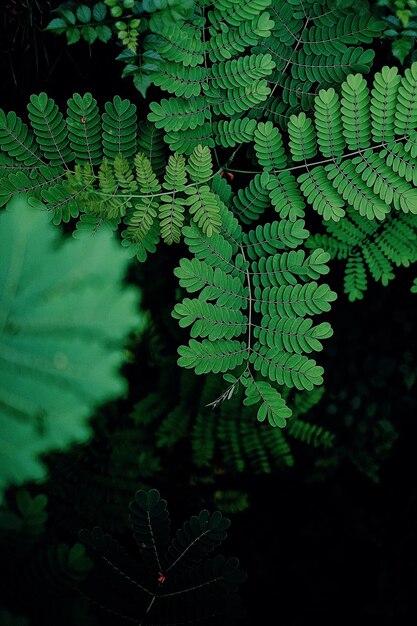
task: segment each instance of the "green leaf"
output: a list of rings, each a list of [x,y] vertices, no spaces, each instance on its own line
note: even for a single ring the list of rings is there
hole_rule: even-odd
[[[107,14],[107,8],[105,4],[101,2],[100,2],[93,6],[93,19],[99,22],[104,20]]]
[[[77,28],[71,28],[66,31],[66,33],[67,41],[69,45],[77,43],[80,39],[81,37],[80,30]]]
[[[68,9],[63,9],[59,8],[59,13],[69,24],[74,25],[76,24],[76,16],[75,16],[74,12]]]
[[[112,32],[110,28],[108,26],[104,25],[97,25],[95,29],[97,36],[99,40],[105,43],[109,41],[110,40],[112,36]]]
[[[61,18],[56,18],[52,20],[51,21],[46,28],[46,30],[54,31],[58,34],[62,34],[67,28],[67,23],[65,19]]]
[[[413,49],[414,45],[414,41],[411,39],[407,39],[402,37],[392,42],[392,50],[393,56],[399,59],[402,64],[403,64],[405,60],[408,55]]]
[[[92,18],[92,14],[91,10],[88,6],[84,5],[81,5],[77,8],[76,13],[77,17],[80,22],[86,24],[90,22]]]
[[[196,373],[199,374],[212,372],[217,373],[235,369],[237,366],[242,364],[247,355],[247,348],[245,342],[221,339],[213,342],[206,339],[201,342],[191,339],[188,346],[180,346],[178,350],[180,357],[178,360],[178,365],[188,368],[194,368]]]
[[[94,27],[88,26],[84,26],[81,30],[81,36],[90,44],[94,43],[98,36],[96,31]]]
[[[135,87],[139,92],[145,99],[147,90],[152,83],[152,78],[148,75],[143,72],[139,71],[134,73],[134,77],[133,81]]]
[[[279,392],[271,386],[268,382],[262,381],[257,381],[253,378],[243,378],[243,382],[245,389],[246,398],[244,400],[244,405],[249,406],[262,402],[258,410],[257,417],[258,421],[262,422],[267,420],[271,426],[283,428],[286,426],[286,420],[291,417],[292,412]]]
[[[27,196],[21,195],[14,198],[0,217],[0,245],[2,252],[2,263],[0,267],[0,429],[2,440],[0,455],[0,484],[1,494],[8,485],[45,477],[45,470],[39,459],[40,454],[65,447],[74,442],[86,441],[90,434],[88,420],[97,404],[121,394],[126,386],[117,371],[124,357],[122,344],[127,333],[142,326],[143,321],[137,312],[137,291],[120,286],[128,260],[115,241],[99,234],[92,240],[80,242],[59,240],[59,232],[49,224],[46,213],[28,207]]]

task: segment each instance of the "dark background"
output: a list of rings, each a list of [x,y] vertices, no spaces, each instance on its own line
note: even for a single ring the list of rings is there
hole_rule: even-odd
[[[386,288],[372,282],[363,302],[349,303],[344,295],[341,267],[334,266],[330,284],[340,294],[329,317],[335,332],[319,360],[325,368],[327,396],[317,411],[322,423],[337,434],[337,447],[334,458],[320,466],[315,463],[316,451],[301,449],[294,469],[265,477],[242,476],[236,479],[250,494],[250,509],[232,516],[232,527],[222,553],[238,556],[249,577],[242,590],[247,616],[242,624],[272,623],[287,626],[304,626],[316,622],[324,625],[371,624],[415,624],[417,588],[417,514],[416,395],[404,372],[412,379],[417,369],[415,321],[417,296],[409,291],[414,272],[400,269],[395,280]],[[120,78],[122,65],[115,60],[115,45],[96,43],[90,48],[84,41],[68,48],[64,37],[55,37],[41,30],[50,20],[49,2],[30,2],[31,18],[24,2],[3,1],[0,37],[1,107],[24,115],[30,94],[46,90],[62,107],[73,92],[91,91],[101,104],[116,94],[132,99],[145,119],[148,106],[129,80]],[[167,349],[174,355],[178,341],[167,320],[176,284],[164,282],[181,253],[181,249],[170,254],[165,251],[132,273],[132,280],[138,280],[144,294],[143,305],[162,326]],[[182,459],[176,459],[174,466],[165,468],[172,481],[164,480],[163,494],[170,506],[172,518],[177,524],[205,504],[204,495],[182,478],[188,473]],[[7,608],[30,616],[30,624],[74,624],[68,597],[61,607],[28,588],[23,596],[2,598]],[[126,369],[134,394],[148,388],[154,375],[139,358],[140,363]],[[376,58],[377,67],[396,64],[387,45],[380,43]],[[389,421],[399,436],[383,451],[388,436],[384,421]],[[371,458],[378,467],[378,482],[367,474]],[[57,526],[56,533],[70,543],[72,533]],[[114,623],[110,618],[96,617],[97,623]],[[370,403],[377,408],[369,415]]]

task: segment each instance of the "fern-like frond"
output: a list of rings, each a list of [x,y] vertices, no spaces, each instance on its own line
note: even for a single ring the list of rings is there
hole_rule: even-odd
[[[206,185],[192,186],[185,189],[188,196],[188,201],[189,211],[192,218],[201,229],[210,237],[214,233],[219,232],[221,224],[219,204],[216,195],[211,192],[210,188]]]
[[[267,382],[263,381],[257,381],[251,376],[244,379],[246,397],[243,403],[248,406],[255,404],[262,403],[257,415],[259,421],[262,422],[266,419],[273,426],[285,427],[286,423],[286,419],[291,417],[292,411],[287,406],[285,401],[282,397],[280,393]]]
[[[221,120],[213,124],[213,133],[216,144],[225,147],[235,147],[236,145],[249,142],[253,139],[254,131],[256,127],[256,121],[250,118],[245,117],[228,120]]]
[[[36,143],[35,137],[26,124],[13,112],[6,113],[0,109],[0,144],[1,150],[11,157],[20,167],[38,166],[44,164],[39,154],[39,149]]]
[[[188,346],[181,346],[178,350],[180,357],[178,364],[184,367],[190,368],[194,368],[197,374],[213,372],[214,373],[225,372],[229,370],[233,370],[244,362],[248,354],[246,343],[235,340],[227,340],[223,339],[215,341],[204,340],[199,342],[194,339],[191,339]]]
[[[258,219],[266,210],[270,203],[268,191],[266,186],[266,182],[262,180],[261,175],[256,175],[245,188],[239,189],[233,200],[234,206],[234,211],[239,220],[246,224],[250,224]]]
[[[341,83],[350,72],[368,73],[375,53],[373,50],[363,48],[360,44],[371,44],[374,39],[378,37],[384,28],[384,24],[373,17],[369,11],[356,12],[354,2],[346,3],[342,9],[329,0],[306,1],[301,5],[295,0],[275,0],[270,8],[274,25],[270,37],[260,41],[253,49],[257,52],[268,50],[276,64],[276,69],[272,76],[273,82],[280,88],[281,98],[285,105],[281,110],[279,121],[284,118],[286,111],[293,112],[301,107],[305,110],[310,109],[314,97],[321,88]],[[274,104],[272,100],[268,107],[274,110]]]
[[[102,116],[102,123],[103,133],[102,138],[104,155],[109,159],[113,161],[116,156],[120,155],[126,158],[132,157],[137,152],[137,123],[136,106],[126,99],[122,100],[119,96],[115,96],[113,101],[105,104],[105,111]]]
[[[332,222],[326,225],[327,235],[316,235],[307,241],[308,247],[314,248],[318,245],[327,250],[332,257],[346,262],[344,282],[344,290],[351,301],[362,298],[368,286],[368,273],[375,280],[385,285],[395,277],[395,267],[403,266],[407,267],[412,263],[417,262],[417,216],[413,213],[404,213],[400,211],[390,215],[381,223],[368,219],[350,208],[346,216],[337,223]]]
[[[203,67],[199,66],[195,67],[181,65],[177,63],[170,61],[160,65],[158,72],[153,75],[153,80],[156,85],[169,92],[179,97],[189,98],[200,95],[203,88],[207,86],[206,79],[206,73]]]
[[[254,82],[271,74],[275,67],[275,63],[270,54],[260,54],[258,55],[247,55],[228,61],[221,62],[213,65],[209,77],[210,81],[209,86],[208,96],[216,97],[218,90],[224,90],[233,92],[234,89],[250,86]]]
[[[209,57],[212,62],[228,59],[235,55],[243,52],[248,48],[257,44],[260,38],[262,40],[270,36],[274,23],[270,18],[270,14],[264,10],[251,19],[238,22],[234,28],[220,29],[220,21],[213,26],[209,27],[210,37],[207,43]]]
[[[200,290],[199,301],[204,301],[215,300],[218,306],[224,306],[230,309],[245,309],[249,300],[247,288],[239,277],[230,275],[218,267],[214,268],[205,261],[201,261],[196,258],[189,259],[183,258],[180,262],[180,267],[176,268],[175,275],[180,279],[179,284],[192,294]]]
[[[46,93],[42,93],[37,96],[32,94],[28,106],[29,118],[37,141],[42,152],[51,165],[59,166],[62,165],[67,169],[67,163],[73,160],[73,154],[71,151],[67,128],[63,116],[55,102],[46,95]]]
[[[75,159],[80,163],[89,163],[91,167],[100,163],[102,159],[101,128],[101,121],[97,101],[88,93],[83,96],[76,94],[68,101],[67,118],[68,134],[71,148],[75,155]]]
[[[288,354],[277,349],[264,346],[256,342],[253,350],[251,354],[250,360],[255,370],[259,372],[265,377],[269,378],[276,383],[301,390],[305,389],[309,391],[313,389],[315,385],[321,385],[323,382],[323,368],[317,365],[313,359],[309,359],[303,355],[293,354]]]
[[[219,399],[212,402],[214,407],[223,398],[230,398],[240,381],[246,388],[247,404],[261,403],[257,418],[262,421],[267,418],[270,424],[282,427],[291,413],[280,393],[271,383],[308,390],[321,383],[323,370],[303,354],[322,349],[321,341],[333,333],[327,323],[313,327],[311,316],[330,310],[330,304],[336,296],[327,285],[320,285],[315,281],[328,271],[327,265],[330,255],[322,250],[316,250],[308,257],[302,250],[294,251],[308,235],[302,220],[274,222],[244,233],[232,213],[223,208],[223,232],[209,238],[194,226],[184,228],[185,241],[194,257],[190,260],[184,259],[175,271],[181,285],[191,293],[202,292],[198,298],[186,298],[174,307],[173,315],[183,327],[191,327],[191,339],[188,345],[179,347],[179,364],[187,368],[193,368],[197,374],[223,372],[230,386]],[[252,373],[252,368],[267,380],[257,380]],[[208,300],[216,300],[212,305]]]
[[[169,158],[162,187],[168,191],[169,195],[163,195],[161,198],[161,204],[159,210],[159,214],[161,233],[161,237],[167,244],[178,243],[180,239],[182,226],[184,222],[184,215],[186,202],[180,193],[184,191],[187,182],[185,164],[185,158],[181,155],[172,155]]]
[[[167,132],[164,136],[166,142],[168,143],[172,150],[180,152],[182,154],[189,155],[198,146],[206,146],[210,148],[215,148],[215,142],[213,136],[213,130],[211,122],[205,122],[193,129],[174,131]],[[159,132],[164,133],[161,129]]]
[[[151,113],[148,114],[148,120],[154,123],[157,128],[162,128],[167,132],[171,131],[192,130],[203,124],[206,120],[211,118],[211,112],[210,108],[202,96],[198,96],[191,102],[184,98],[178,98],[162,99],[160,103],[154,102],[150,104]]]
[[[413,111],[417,86],[417,64],[411,67],[401,80],[395,68],[384,68],[375,75],[371,90],[361,74],[351,75],[342,83],[340,99],[333,88],[321,90],[314,100],[314,119],[302,113],[290,117],[288,126],[290,164],[284,147],[280,131],[269,122],[259,122],[254,132],[255,153],[265,177],[256,179],[269,193],[272,205],[280,215],[293,221],[304,215],[305,204],[310,205],[326,222],[332,220],[336,222],[344,218],[347,209],[351,207],[366,219],[383,221],[392,210],[417,213],[417,191],[414,185],[417,179],[413,131],[410,127],[413,118],[407,119],[401,127],[405,134],[400,134],[399,120],[405,110]],[[304,170],[294,176],[295,170]],[[291,163],[301,163],[294,167]]]
[[[207,337],[211,342],[222,338],[229,339],[239,336],[245,332],[247,328],[247,318],[240,310],[232,309],[202,301],[198,298],[192,299],[185,298],[182,303],[176,305],[173,312],[173,316],[179,320],[179,325],[182,327],[192,326],[190,333],[192,337]]]
[[[195,67],[201,65],[204,61],[204,44],[202,40],[202,33],[191,25],[186,23],[182,24],[169,23],[164,23],[157,29],[158,37],[154,43],[155,49],[163,59],[181,64],[185,66]]]
[[[254,134],[255,150],[257,158],[260,164],[266,172],[283,169],[287,162],[287,160],[283,146],[282,138],[279,129],[273,126],[272,122],[269,121],[265,123],[263,122],[258,123]]]

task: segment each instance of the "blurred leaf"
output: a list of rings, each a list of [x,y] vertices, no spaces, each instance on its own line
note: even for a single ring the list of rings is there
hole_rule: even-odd
[[[77,43],[80,39],[80,32],[78,28],[71,28],[66,32],[67,40],[68,44],[73,44]]]
[[[105,42],[109,41],[110,40],[112,36],[112,32],[110,28],[108,26],[104,25],[100,25],[95,28],[98,37],[100,41]]]
[[[104,3],[101,2],[96,4],[93,8],[93,17],[96,21],[100,21],[104,20],[107,14],[107,9]]]
[[[393,42],[392,47],[392,52],[395,57],[399,59],[401,63],[404,63],[405,59],[412,49],[413,47],[413,40],[409,39],[402,38]]]
[[[72,442],[86,440],[90,433],[88,418],[96,405],[123,393],[126,385],[117,372],[124,358],[122,345],[127,333],[143,325],[143,318],[137,312],[137,290],[120,285],[128,262],[124,251],[113,239],[99,233],[93,239],[60,243],[58,231],[49,225],[47,213],[29,208],[26,197],[21,194],[8,203],[9,211],[0,214],[0,244],[3,262],[0,267],[0,427],[2,442],[0,457],[0,500],[3,491],[10,483],[19,484],[26,480],[44,478],[45,472],[38,456],[50,450],[65,447]]]

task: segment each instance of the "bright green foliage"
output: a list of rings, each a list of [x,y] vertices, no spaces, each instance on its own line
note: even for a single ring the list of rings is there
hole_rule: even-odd
[[[318,91],[312,114],[291,114],[285,134],[270,120],[256,122],[238,107],[266,80],[257,73],[271,61],[264,55],[259,61],[249,60],[234,66],[232,60],[221,61],[215,75],[216,89],[212,84],[195,97],[171,97],[151,104],[148,119],[138,130],[136,106],[118,97],[105,105],[100,143],[98,107],[90,94],[71,98],[66,121],[47,95],[33,96],[29,108],[34,136],[14,114],[0,114],[0,140],[3,180],[0,202],[4,204],[17,193],[29,191],[51,211],[55,223],[78,217],[76,237],[105,228],[113,230],[122,225],[122,245],[142,262],[155,250],[160,238],[169,244],[178,243],[183,235],[193,257],[177,270],[180,284],[199,296],[178,303],[173,314],[191,331],[190,344],[180,348],[180,364],[201,373],[233,373],[247,388],[247,402],[260,401],[259,419],[283,425],[288,415],[276,386],[310,390],[322,383],[322,370],[308,354],[321,348],[321,340],[331,336],[329,324],[313,325],[312,316],[328,311],[335,294],[319,280],[330,256],[347,259],[346,291],[353,300],[366,289],[366,267],[374,278],[386,284],[393,276],[393,265],[406,265],[416,260],[416,247],[410,237],[417,216],[416,161],[417,63],[400,76],[395,68],[382,68],[369,87],[361,74],[349,74],[338,95],[333,87]],[[223,148],[234,149],[230,161],[243,142],[251,144],[261,169],[237,195],[220,175],[228,166],[213,168],[217,136]],[[312,207],[323,219],[330,236],[319,235],[309,241],[309,247],[317,249],[308,257],[298,248],[309,235],[303,223]],[[214,96],[230,89],[241,75],[251,77],[231,103]],[[249,226],[272,205],[280,219],[263,223],[245,233],[241,224]],[[214,11],[215,21],[224,11],[229,24],[247,19],[242,14],[237,18],[227,3]],[[162,132],[167,141],[178,148],[165,162]],[[201,61],[186,54],[186,68],[196,68]],[[230,120],[216,120],[217,115],[230,116]],[[49,132],[52,123],[57,127],[57,134]],[[257,375],[243,376],[243,372],[252,371]]]
[[[409,137],[417,122],[415,118],[417,65],[412,65],[401,80],[395,68],[384,68],[376,74],[371,95],[365,81],[360,75],[350,76],[342,85],[340,101],[333,89],[321,91],[315,100],[315,119],[313,124],[303,113],[291,117],[288,129],[290,137],[289,147],[294,161],[304,161],[307,171],[296,178],[307,202],[326,220],[338,221],[345,215],[346,205],[368,219],[384,220],[392,205],[395,210],[417,214],[417,192],[413,187],[415,183],[413,154],[414,149]],[[271,199],[277,211],[283,208],[284,216],[288,215],[288,204],[293,200],[294,206],[304,208],[292,176],[284,179],[280,170],[277,180],[270,181]],[[328,158],[318,166],[308,161],[316,155],[316,139],[321,156]],[[283,149],[276,148],[270,152],[277,160]],[[267,164],[264,168],[271,172],[271,165]],[[299,215],[293,210],[294,218]]]
[[[157,214],[158,204],[154,199],[154,194],[158,194],[161,190],[161,186],[152,169],[150,161],[139,152],[135,158],[134,162],[139,194],[134,195],[138,198],[133,201],[133,198],[123,194],[123,203],[122,207],[128,209],[125,222],[127,227],[122,234],[124,239],[123,244],[129,246],[133,244],[136,255],[140,258],[139,250],[142,248],[135,249],[141,245],[145,249],[146,243],[150,239],[149,234]],[[126,165],[129,169],[129,165],[126,160]],[[133,193],[137,189],[131,189]]]
[[[321,152],[325,158],[342,156],[346,145],[343,133],[341,114],[339,103],[339,97],[333,88],[324,90],[320,90],[314,102],[315,124],[318,144]]]
[[[328,323],[312,328],[311,316],[330,310],[330,304],[336,296],[327,285],[318,285],[316,279],[327,272],[328,253],[317,250],[307,258],[303,251],[294,252],[307,235],[302,219],[295,222],[283,221],[259,226],[245,234],[232,214],[224,207],[222,211],[223,232],[209,238],[193,225],[184,229],[185,241],[194,257],[190,260],[183,259],[175,272],[182,286],[191,294],[201,290],[198,298],[186,298],[174,308],[173,315],[183,327],[190,327],[191,340],[188,345],[179,347],[179,364],[187,368],[193,368],[197,374],[234,372],[225,376],[231,387],[214,404],[230,396],[240,381],[246,389],[246,405],[259,404],[258,417],[260,421],[268,420],[271,425],[283,427],[291,414],[275,384],[309,390],[322,383],[322,368],[302,353],[323,349],[319,340],[331,336],[332,332]],[[267,380],[256,380],[256,371]],[[287,335],[295,338],[291,341],[286,340]]]
[[[25,196],[17,196],[8,205],[9,211],[0,214],[0,233],[2,256],[0,275],[1,310],[0,323],[0,368],[1,372],[0,401],[2,446],[1,451],[1,493],[10,483],[19,484],[26,480],[44,478],[45,470],[39,459],[40,454],[54,449],[67,447],[71,442],[86,440],[90,433],[88,422],[92,409],[98,404],[121,393],[125,386],[116,371],[123,359],[122,342],[129,330],[140,327],[141,321],[137,311],[137,292],[119,286],[128,262],[119,247],[103,234],[88,242],[70,241],[58,246],[58,231],[54,231],[45,214],[30,207]]]
[[[391,68],[383,67],[381,72],[376,74],[374,78],[373,88],[371,94],[372,96],[370,108],[372,129],[372,140],[377,143],[382,143],[394,140],[395,136],[395,111],[397,100],[398,89],[401,79],[396,68]]]
[[[293,161],[300,161],[304,162],[314,157],[317,153],[316,144],[316,140],[312,122],[304,113],[301,113],[297,116],[291,116],[288,124],[289,144]]]
[[[251,141],[256,127],[256,120],[245,117],[228,120],[221,120],[213,124],[213,128],[215,136],[215,143],[227,147],[234,147],[239,144]]]
[[[353,151],[368,148],[370,144],[369,91],[365,80],[361,75],[357,74],[348,76],[346,82],[342,83],[341,94],[341,115],[343,126],[343,132],[347,145],[348,149]]]
[[[265,171],[271,171],[283,169],[287,162],[281,135],[278,129],[273,126],[272,122],[268,121],[267,123],[259,122],[254,133],[255,150],[258,162],[263,167]]]
[[[270,204],[267,182],[269,179],[268,175],[261,175],[257,174],[250,182],[247,187],[239,189],[233,200],[234,205],[233,209],[236,216],[243,224],[250,224],[254,221],[258,220],[263,214]]]
[[[162,238],[169,243],[179,241],[187,207],[194,221],[209,235],[219,232],[221,203],[213,189],[214,175],[209,147],[194,142],[186,162],[176,152],[168,161],[162,186],[156,177],[164,168],[160,132],[153,130],[149,122],[141,125],[144,135],[138,137],[135,106],[117,97],[107,104],[102,119],[103,128],[100,147],[98,110],[95,100],[88,94],[82,98],[77,93],[69,102],[69,117],[66,125],[54,102],[42,94],[32,100],[29,109],[38,147],[22,122],[14,114],[2,115],[1,148],[19,163],[15,173],[7,173],[3,192],[4,202],[15,192],[30,190],[42,198],[55,214],[54,221],[67,221],[84,211],[91,216],[82,218],[83,228],[89,223],[95,229],[107,220],[112,229],[125,215],[128,228],[123,235],[126,245],[132,246],[132,253],[142,260],[155,249],[160,228],[155,222],[157,215],[162,222]],[[280,130],[270,122],[257,122],[247,118],[226,122],[216,122],[213,127],[225,146],[233,146],[238,141],[253,142],[257,159],[263,170],[262,175],[254,178],[245,189],[240,190],[234,201],[237,216],[245,223],[250,223],[262,213],[270,201],[281,217],[292,222],[304,217],[306,202],[326,220],[340,221],[350,206],[369,219],[383,220],[392,206],[397,210],[416,213],[414,128],[417,123],[417,65],[413,65],[401,79],[395,68],[384,68],[376,74],[371,91],[361,75],[350,75],[342,85],[340,99],[333,88],[322,90],[316,98],[314,120],[303,113],[291,116],[288,125],[289,145],[286,151]],[[150,117],[158,126],[164,126],[165,114],[172,115],[169,129],[193,128],[196,117],[205,116],[209,110],[206,103],[195,113],[190,110],[190,99],[181,100],[180,112],[176,111],[177,100],[171,99],[152,104]],[[101,162],[98,190],[95,168],[100,163],[101,151],[107,159],[126,171],[122,177],[111,171],[107,162]],[[136,153],[136,185],[122,183]],[[71,172],[68,165],[75,159],[83,167]],[[52,122],[57,128],[57,136],[49,131]],[[37,165],[29,175],[25,167],[29,165]],[[181,152],[183,145],[175,139],[175,144]],[[140,181],[138,170],[147,171]],[[291,170],[304,169],[294,176]],[[129,164],[117,160],[121,155]],[[225,140],[230,130],[231,140]]]
[[[220,230],[220,201],[211,189],[213,176],[212,157],[208,148],[197,145],[191,152],[186,162],[181,154],[173,153],[166,164],[161,133],[147,122],[141,123],[138,131],[136,107],[132,103],[117,96],[105,105],[105,112],[100,116],[96,100],[88,93],[83,96],[76,94],[68,101],[68,116],[66,121],[53,100],[42,94],[32,97],[28,108],[34,136],[14,113],[0,113],[0,146],[4,152],[0,154],[0,174],[1,178],[0,205],[5,205],[16,193],[29,192],[45,204],[55,224],[81,216],[77,226],[76,237],[94,233],[101,228],[115,230],[124,219],[123,244],[140,260],[145,260],[149,252],[154,252],[160,236],[168,244],[179,241],[186,211],[206,234],[210,235]],[[162,185],[157,178],[163,171],[165,176]]]
[[[285,401],[275,388],[272,387],[268,382],[262,381],[256,381],[252,376],[246,384],[246,397],[244,404],[249,406],[260,403],[262,403],[257,416],[259,421],[262,422],[266,420],[273,426],[285,427],[287,419],[292,416],[292,411],[286,405]]]
[[[416,130],[417,116],[416,105],[417,101],[417,97],[415,85],[417,78],[417,64],[413,63],[411,67],[406,69],[398,90],[397,105],[395,115],[395,132],[398,134],[409,134]]]
[[[162,196],[162,202],[159,213],[162,238],[169,244],[174,243],[178,243],[180,239],[182,226],[184,222],[184,216],[186,200],[181,195],[185,188],[187,180],[185,159],[182,155],[174,154],[176,155],[170,156],[166,170],[165,179],[163,187],[173,194],[166,196]]]
[[[105,104],[105,111],[102,116],[103,134],[103,152],[106,157],[113,160],[116,156],[120,155],[126,158],[132,157],[136,151],[137,124],[136,111],[136,106],[131,103],[127,100],[122,100],[119,96],[115,96],[114,100]]]
[[[71,148],[74,153],[78,163],[89,163],[91,167],[100,163],[102,158],[101,131],[101,121],[98,108],[97,103],[90,93],[86,93],[83,97],[76,93],[68,102],[67,116],[68,136]]]
[[[164,90],[177,96],[153,105],[150,119],[167,132],[167,142],[173,141],[173,132],[179,133],[174,149],[187,152],[190,139],[213,148],[213,142],[224,147],[232,145],[227,136],[216,132],[216,124],[236,124],[237,138],[240,142],[237,118],[247,116],[259,119],[264,115],[274,121],[284,121],[288,114],[302,109],[307,110],[311,108],[314,95],[323,87],[341,83],[350,72],[368,72],[375,52],[362,48],[361,44],[369,44],[383,31],[384,23],[372,17],[368,10],[357,11],[356,2],[345,3],[344,8],[335,7],[331,0],[305,1],[301,7],[298,0],[261,0],[249,3],[240,3],[226,0],[209,7],[204,13],[197,12],[188,23],[174,25],[169,29],[163,24],[151,43],[159,57],[150,78]],[[206,120],[211,120],[211,131],[207,132]]]
[[[174,150],[188,152],[190,139],[205,146],[230,145],[228,138],[214,132],[213,123],[236,122],[233,118],[249,115],[259,119],[265,114],[272,121],[282,123],[292,113],[311,109],[314,96],[323,88],[340,83],[352,72],[368,73],[375,53],[366,47],[384,30],[384,23],[371,15],[364,1],[358,11],[357,1],[351,0],[338,7],[330,0],[305,0],[301,6],[298,0],[262,0],[241,3],[228,0],[208,6],[195,6],[193,0],[177,0],[173,2],[135,2],[127,8],[120,2],[113,6],[108,1],[95,4],[91,10],[86,6],[79,6],[77,11],[62,6],[57,9],[58,17],[47,27],[58,34],[66,33],[69,43],[74,43],[82,37],[90,43],[97,39],[107,40],[116,34],[124,49],[117,58],[125,63],[124,76],[131,76],[138,90],[145,96],[148,85],[153,83],[175,97],[154,104],[150,119],[166,132],[169,143],[174,141],[174,133],[178,134]],[[210,133],[204,124],[211,119]],[[138,35],[141,50],[138,55]]]
[[[123,605],[124,617],[133,620],[145,618],[155,624],[178,623],[180,617],[190,623],[197,622],[209,625],[223,617],[226,621],[233,617],[239,602],[235,592],[247,576],[239,567],[239,561],[235,558],[226,559],[221,556],[208,556],[225,540],[230,521],[217,511],[211,514],[206,509],[186,521],[171,540],[170,533],[170,522],[166,501],[162,500],[158,490],[136,491],[135,499],[130,505],[130,516],[134,537],[139,547],[141,558],[138,562],[125,552],[114,539],[96,526],[92,531],[81,530],[80,537],[96,558],[96,566],[91,580],[95,587],[87,587],[100,604],[114,613],[114,609],[111,605],[113,599],[107,592],[109,582],[131,589],[130,584],[135,583],[135,601],[126,600]]]
[[[72,160],[72,154],[70,150],[69,141],[63,115],[59,110],[57,106],[44,92],[38,96],[32,95],[28,106],[29,118],[37,141],[41,150],[51,166],[58,166],[62,165],[66,166],[66,162]]]

